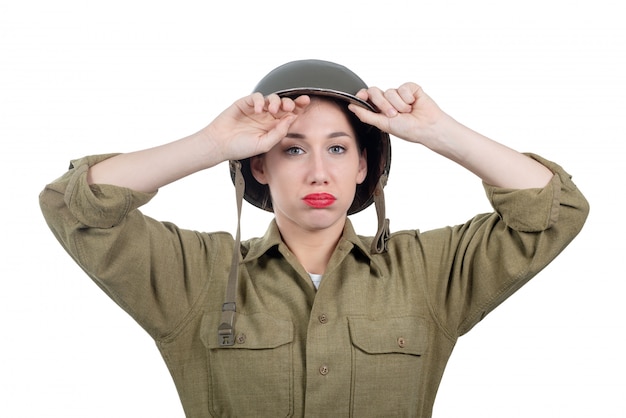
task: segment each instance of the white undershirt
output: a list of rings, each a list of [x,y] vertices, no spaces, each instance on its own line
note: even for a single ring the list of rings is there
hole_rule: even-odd
[[[309,275],[311,278],[316,289],[318,289],[321,281],[322,279],[322,275],[320,274],[315,274],[309,273]]]

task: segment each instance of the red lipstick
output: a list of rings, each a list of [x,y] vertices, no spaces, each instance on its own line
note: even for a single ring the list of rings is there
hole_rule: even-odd
[[[326,193],[313,193],[305,196],[303,199],[304,202],[311,207],[316,208],[323,208],[327,207],[331,205],[335,202],[336,198],[332,194]]]

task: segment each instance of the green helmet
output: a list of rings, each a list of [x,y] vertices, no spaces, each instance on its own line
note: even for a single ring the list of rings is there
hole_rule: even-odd
[[[357,91],[368,87],[358,76],[346,67],[332,62],[309,59],[289,62],[274,69],[259,82],[254,90],[266,96],[273,93],[283,97],[295,97],[303,95],[323,96],[358,105],[370,110],[377,111],[372,105],[356,96]],[[354,116],[354,123],[359,124],[356,135],[360,134],[359,143],[367,150],[368,172],[365,181],[357,186],[355,198],[347,214],[354,214],[368,207],[374,200],[374,193],[382,176],[385,181],[389,172],[391,159],[391,148],[389,135],[373,126],[362,123]],[[250,171],[250,159],[240,160],[242,173],[245,183],[244,199],[253,205],[268,211],[273,210],[268,186],[258,183]],[[230,165],[231,176],[234,182],[235,176],[235,169],[232,161]]]

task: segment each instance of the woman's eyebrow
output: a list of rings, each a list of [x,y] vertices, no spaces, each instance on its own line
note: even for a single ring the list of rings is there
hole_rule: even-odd
[[[339,132],[334,132],[329,135],[328,134],[328,138],[333,138],[345,136],[351,137],[351,135],[347,133],[342,131],[337,131]]]
[[[301,139],[305,139],[305,137],[303,134],[295,133],[288,133],[284,136],[287,138]]]
[[[345,136],[351,137],[351,135],[347,133],[342,131],[337,131],[339,132],[334,132],[328,135],[327,138],[335,138]],[[302,134],[298,133],[290,132],[292,133],[288,133],[284,136],[287,138],[300,139],[306,139],[306,136]]]

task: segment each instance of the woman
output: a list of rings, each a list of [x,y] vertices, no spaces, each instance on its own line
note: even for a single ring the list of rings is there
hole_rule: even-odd
[[[520,154],[465,127],[446,114],[413,82],[385,91],[367,85],[347,68],[326,61],[308,60],[288,63],[267,74],[252,94],[237,101],[200,132],[177,141],[135,153],[87,157],[73,162],[68,173],[45,188],[39,201],[51,230],[79,265],[155,339],[176,384],[186,414],[191,417],[220,416],[431,416],[436,390],[456,340],[549,263],[580,231],[588,213],[588,204],[563,168],[538,156]],[[427,232],[401,231],[389,235],[382,192],[390,166],[389,134],[422,145],[462,165],[482,179],[495,213],[478,215],[462,225]],[[137,210],[166,184],[229,160],[240,208],[242,198],[259,207],[274,212],[275,218],[264,237],[241,241],[225,233],[197,233],[151,219]],[[368,206],[375,201],[380,224],[375,238],[356,235],[347,216]]]

